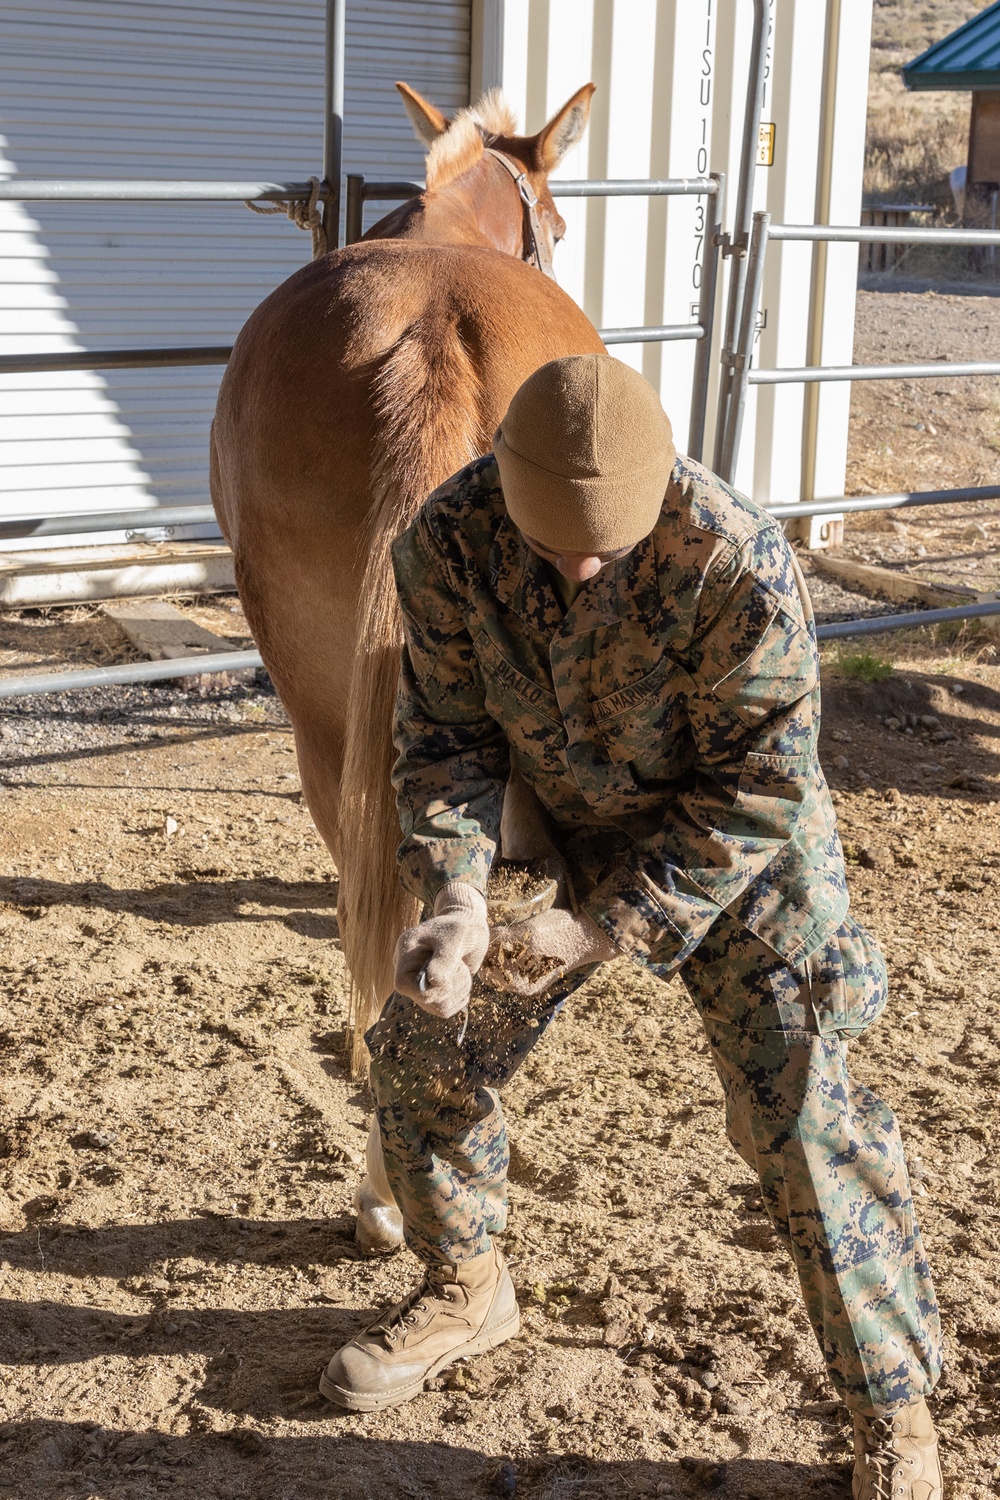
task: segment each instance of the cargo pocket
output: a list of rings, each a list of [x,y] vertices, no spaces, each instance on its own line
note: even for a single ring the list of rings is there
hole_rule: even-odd
[[[771,974],[771,986],[785,1030],[804,1030],[847,1040],[861,1035],[877,1018],[885,1006],[887,997],[886,967],[881,951],[864,928],[849,915],[838,930],[810,956],[796,965],[777,969]]]
[[[791,836],[801,807],[808,797],[815,777],[814,761],[811,754],[777,755],[750,752],[745,756],[739,779],[735,808],[746,818],[746,830],[756,837],[785,840]]]
[[[877,1019],[884,1009],[888,998],[887,969],[881,949],[865,928],[849,914],[836,934],[840,955],[844,994],[843,1021],[838,1030],[843,1037],[850,1038],[860,1035]]]

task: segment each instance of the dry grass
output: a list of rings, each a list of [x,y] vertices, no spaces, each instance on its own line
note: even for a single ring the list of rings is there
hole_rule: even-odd
[[[966,160],[969,121],[969,95],[965,93],[913,93],[905,89],[897,66],[877,72],[876,67],[883,55],[873,51],[869,90],[869,103],[864,180],[865,201],[915,202],[932,204],[942,213],[952,213],[953,205],[949,181],[950,170]]]
[[[910,0],[874,0],[864,184],[865,201],[925,203],[932,206],[936,223],[956,223],[957,219],[949,181],[950,170],[966,162],[970,111],[969,92],[911,92],[905,89],[899,69],[980,11],[983,5],[972,0],[927,0],[919,5]],[[996,279],[998,269],[983,253],[951,248],[912,248],[897,269],[913,277],[949,279]],[[968,226],[988,225],[988,204],[967,199],[963,222]]]
[[[946,212],[952,208],[948,172],[965,161],[969,125],[970,95],[966,92],[909,92],[904,88],[899,68],[983,9],[975,0],[927,0],[921,5],[909,0],[877,0],[874,6],[864,189],[867,199],[932,202]]]

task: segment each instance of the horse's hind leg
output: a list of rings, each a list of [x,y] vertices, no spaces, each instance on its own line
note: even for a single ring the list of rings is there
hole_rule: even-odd
[[[385,1171],[378,1122],[375,1118],[370,1131],[366,1149],[367,1174],[355,1193],[356,1225],[356,1240],[363,1253],[370,1256],[391,1254],[403,1247],[404,1240],[402,1216],[394,1200]]]
[[[404,1243],[402,1217],[393,1197],[385,1171],[378,1124],[376,1119],[372,1125],[366,1148],[366,1175],[355,1193],[356,1225],[356,1240],[363,1253],[370,1256],[393,1253]],[[504,855],[508,858],[530,860],[555,854],[556,850],[544,811],[534,791],[514,772],[505,791],[501,838]]]
[[[554,842],[548,817],[537,795],[516,770],[512,771],[505,789],[502,808],[500,845],[503,858],[526,862],[558,855],[558,850]]]

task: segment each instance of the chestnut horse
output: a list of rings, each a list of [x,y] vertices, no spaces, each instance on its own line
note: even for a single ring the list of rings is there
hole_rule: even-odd
[[[234,552],[238,589],[256,642],[293,726],[304,797],[340,874],[339,923],[354,992],[356,1061],[363,1055],[360,1037],[391,991],[393,953],[398,933],[417,918],[416,903],[399,886],[394,861],[399,829],[390,778],[393,755],[391,727],[401,633],[389,554],[390,544],[434,488],[488,447],[515,389],[540,365],[558,356],[603,349],[593,325],[554,281],[523,261],[532,250],[519,172],[538,196],[534,222],[543,261],[564,230],[547,185],[548,176],[586,128],[593,84],[582,87],[534,137],[518,136],[510,109],[497,90],[450,121],[406,85],[397,84],[418,135],[428,146],[425,192],[387,215],[359,243],[319,258],[284,282],[256,309],[239,336],[221,386],[212,436],[211,493],[221,527]]]

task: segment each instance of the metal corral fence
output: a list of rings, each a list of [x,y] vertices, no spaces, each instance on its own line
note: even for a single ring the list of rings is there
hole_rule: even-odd
[[[1000,362],[772,370],[750,368],[766,249],[769,239],[903,243],[927,240],[948,244],[997,245],[1000,234],[982,231],[771,225],[768,214],[752,214],[758,129],[767,70],[768,0],[753,0],[754,17],[732,234],[722,233],[723,179],[720,174],[683,179],[555,181],[550,188],[557,197],[699,195],[711,200],[711,232],[704,237],[698,319],[697,323],[599,330],[606,344],[697,340],[690,422],[691,452],[699,458],[704,444],[719,260],[731,259],[724,334],[714,465],[721,476],[731,479],[736,467],[747,390],[750,384],[818,381],[1000,373]],[[327,0],[323,173],[318,197],[315,182],[226,181],[14,180],[0,182],[0,201],[223,202],[320,206],[324,239],[330,249],[338,245],[341,200],[346,0]],[[257,652],[231,652],[154,662],[7,678],[0,682],[0,699],[98,686],[147,682],[261,667]],[[225,364],[232,346],[183,347],[0,356],[0,374]],[[0,519],[0,540],[207,523],[216,519],[210,504],[127,511]],[[1000,497],[1000,486],[856,498],[848,497],[772,508],[779,519]],[[833,638],[1000,613],[1000,603],[984,602],[956,608],[832,623],[818,628],[819,638]],[[359,239],[365,201],[400,201],[424,190],[418,182],[372,182],[354,174],[347,178],[345,241]]]
[[[944,372],[953,377],[1000,376],[1000,361],[936,361],[901,364],[764,368],[752,368],[752,358],[767,249],[770,242],[859,243],[1000,246],[1000,231],[909,227],[795,225],[773,224],[767,211],[754,214],[745,283],[738,318],[733,304],[727,330],[735,329],[735,337],[728,336],[721,356],[725,373],[725,394],[719,410],[714,460],[718,474],[732,483],[736,471],[747,392],[751,385],[940,378]],[[1000,486],[972,487],[857,497],[843,496],[827,500],[772,507],[770,513],[782,519],[1000,499]],[[830,638],[996,615],[1000,610],[999,602],[983,599],[967,606],[832,623],[819,629],[820,637]]]
[[[567,180],[550,184],[557,197],[704,196],[711,201],[710,229],[703,238],[698,319],[697,323],[599,329],[605,344],[697,340],[690,421],[691,452],[698,459],[702,454],[707,413],[713,328],[722,238],[723,175],[679,179]],[[312,184],[259,182],[33,181],[0,182],[0,201],[199,201],[296,202],[310,199]],[[258,652],[230,652],[179,659],[0,679],[0,699],[108,685],[130,684],[262,667]],[[0,519],[0,540],[165,527],[210,523],[216,519],[211,504],[122,511]],[[220,364],[228,362],[233,346],[193,346],[185,347],[0,356],[0,374]],[[422,183],[369,181],[354,175],[348,177],[346,243],[359,239],[362,204],[366,201],[401,201],[422,193]],[[327,233],[338,236],[335,219]]]
[[[754,24],[741,167],[739,221],[743,228],[730,243],[722,233],[723,175],[679,179],[563,181],[550,184],[554,195],[568,197],[705,195],[712,204],[710,231],[704,235],[698,322],[693,324],[599,330],[606,344],[697,340],[691,415],[692,451],[702,452],[706,418],[714,315],[720,255],[746,256],[750,230],[748,175],[751,185],[766,60],[768,0],[754,0]],[[199,181],[39,180],[22,179],[0,182],[0,201],[204,202],[208,201],[286,204],[315,202],[315,183]],[[233,652],[156,662],[5,678],[0,683],[0,699],[105,685],[128,684],[262,667],[258,652]],[[323,173],[320,196],[324,241],[330,249],[338,246],[341,199],[346,0],[327,0]],[[0,374],[225,364],[232,346],[196,346],[137,350],[104,350],[76,353],[0,356]],[[216,519],[211,505],[80,514],[0,520],[0,540],[209,523]],[[364,200],[404,200],[424,190],[420,184],[405,182],[368,182],[354,175],[348,181],[346,240],[358,239]]]

